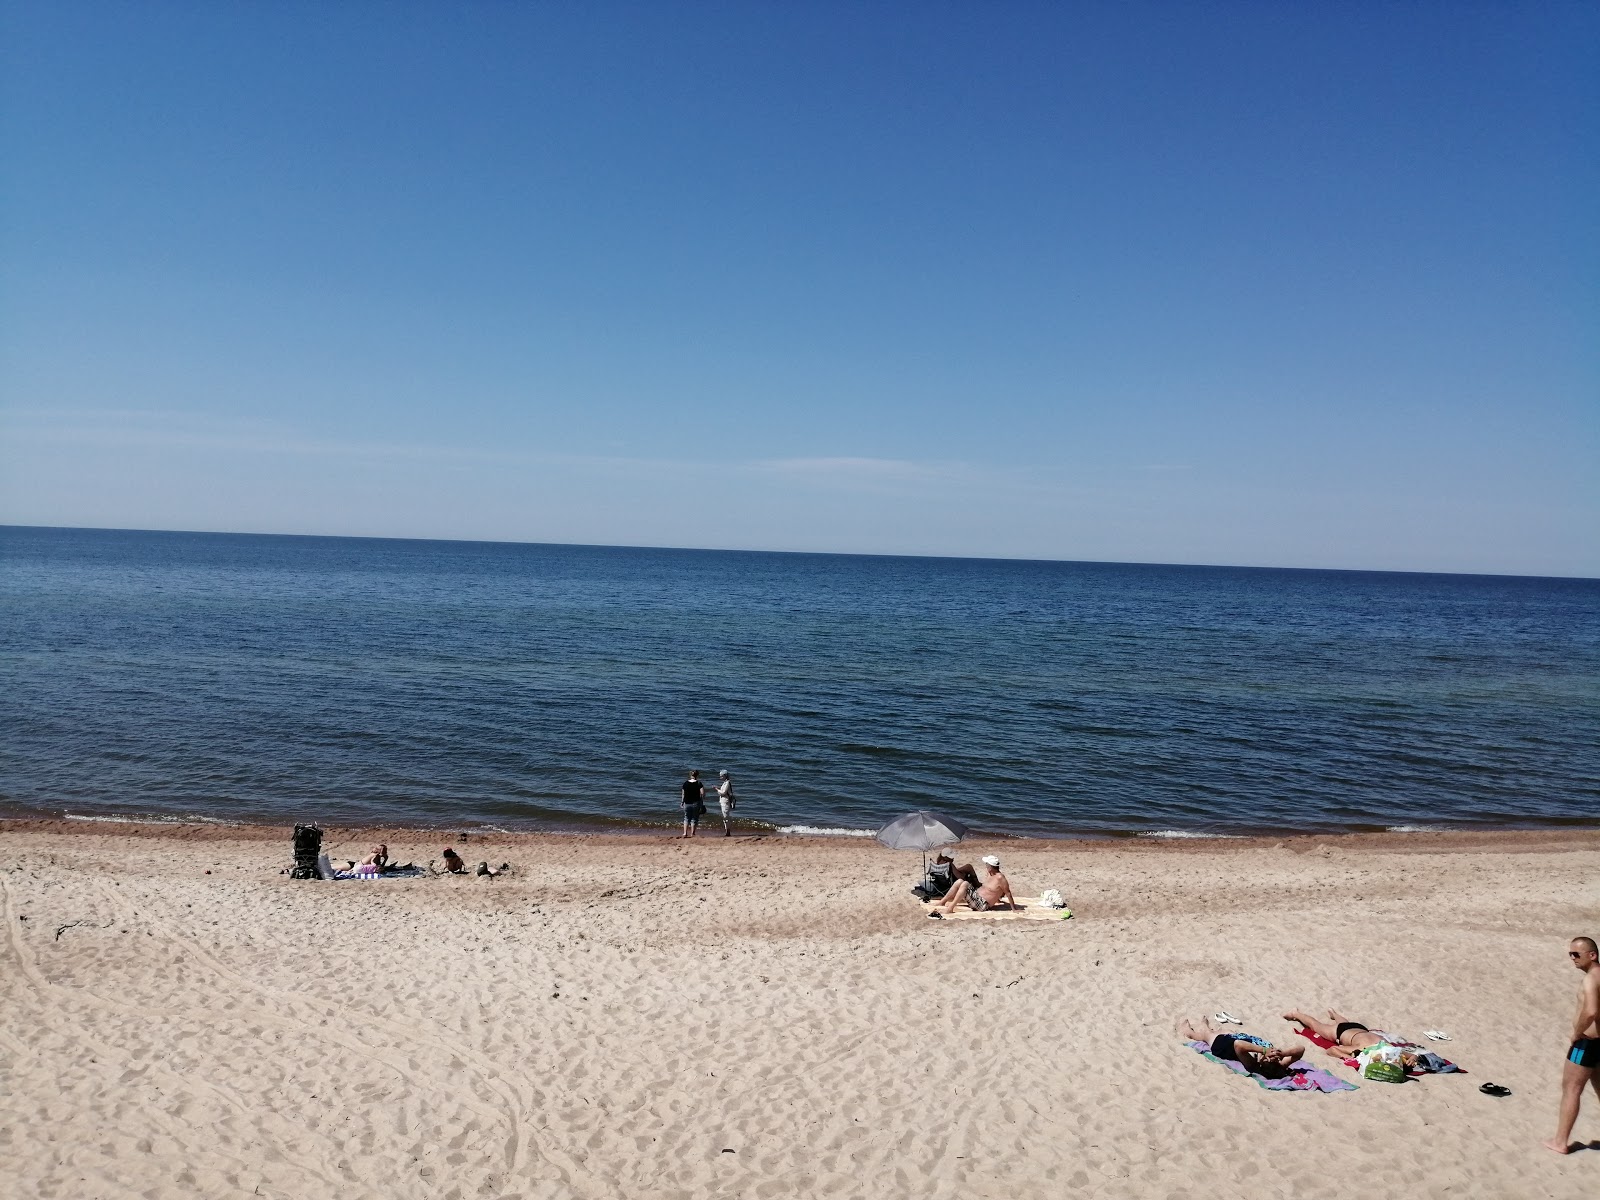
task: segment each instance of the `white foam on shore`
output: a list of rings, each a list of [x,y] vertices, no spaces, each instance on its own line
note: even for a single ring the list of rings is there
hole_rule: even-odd
[[[1445,827],[1429,825],[1400,825],[1386,827],[1386,832],[1399,833],[1439,833],[1448,831]]]
[[[1235,835],[1184,830],[1160,830],[1138,833],[1137,837],[1165,839],[1238,839],[1244,835]]]
[[[776,832],[783,834],[814,836],[870,837],[875,835],[875,830],[840,828],[815,827],[800,825],[778,827]]]
[[[100,823],[135,824],[145,825],[206,824],[222,826],[239,826],[240,822],[193,814],[183,815],[83,815],[68,813],[62,813],[63,820]]]

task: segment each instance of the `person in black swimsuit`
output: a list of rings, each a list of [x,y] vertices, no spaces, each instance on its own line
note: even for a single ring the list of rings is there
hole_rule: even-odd
[[[1222,1060],[1238,1062],[1250,1072],[1270,1078],[1280,1077],[1286,1073],[1288,1067],[1302,1058],[1306,1048],[1302,1044],[1281,1048],[1241,1032],[1227,1033],[1213,1026],[1207,1018],[1202,1017],[1197,1023],[1185,1018],[1179,1023],[1178,1034],[1186,1040],[1207,1043],[1212,1055]]]
[[[1377,1044],[1384,1040],[1380,1034],[1372,1032],[1365,1024],[1348,1020],[1345,1015],[1329,1008],[1326,1021],[1322,1021],[1296,1009],[1283,1014],[1284,1019],[1297,1023],[1304,1029],[1333,1043],[1338,1047],[1353,1051]]]

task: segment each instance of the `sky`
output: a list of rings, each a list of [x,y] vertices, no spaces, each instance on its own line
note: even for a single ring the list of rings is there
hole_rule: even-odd
[[[969,556],[1600,576],[1600,6],[1586,3],[872,2],[607,3],[0,0],[0,523]]]

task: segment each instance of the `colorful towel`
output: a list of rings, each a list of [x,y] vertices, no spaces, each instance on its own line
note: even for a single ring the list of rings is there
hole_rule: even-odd
[[[1204,1057],[1220,1064],[1237,1074],[1244,1075],[1256,1081],[1260,1087],[1269,1090],[1283,1090],[1331,1092],[1357,1090],[1357,1085],[1345,1081],[1322,1069],[1297,1063],[1287,1067],[1284,1077],[1268,1078],[1252,1072],[1241,1063],[1219,1059],[1211,1053],[1207,1042],[1191,1041],[1187,1045]]]
[[[1425,1047],[1408,1039],[1380,1030],[1371,1030],[1389,1044],[1410,1051],[1415,1051],[1428,1056],[1442,1065],[1430,1070],[1421,1064],[1407,1071],[1408,1076],[1415,1078],[1432,1073],[1465,1072],[1459,1066],[1437,1054],[1429,1047]],[[1305,1028],[1298,1028],[1299,1034],[1313,1044],[1325,1049],[1335,1048],[1335,1043]],[[1357,1057],[1352,1055],[1340,1058],[1344,1065],[1353,1070],[1359,1070],[1361,1064]]]

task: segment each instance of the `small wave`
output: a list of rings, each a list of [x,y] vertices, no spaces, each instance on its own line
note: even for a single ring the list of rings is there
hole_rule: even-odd
[[[813,836],[870,837],[874,836],[876,831],[865,829],[817,827],[803,825],[779,826],[776,832],[783,834]]]
[[[1186,830],[1159,830],[1138,833],[1139,837],[1163,839],[1237,839],[1244,835],[1205,832]]]
[[[1439,833],[1448,831],[1445,826],[1431,825],[1397,825],[1385,827],[1385,832],[1396,833]]]

